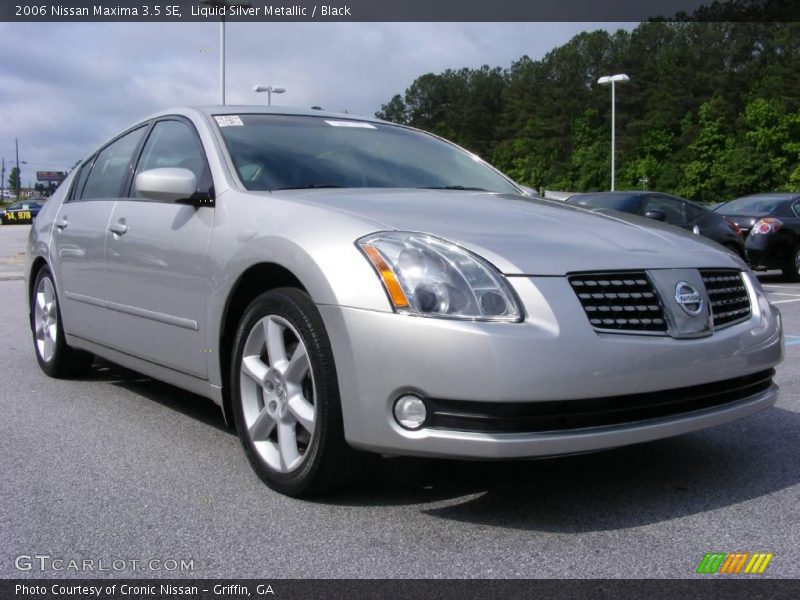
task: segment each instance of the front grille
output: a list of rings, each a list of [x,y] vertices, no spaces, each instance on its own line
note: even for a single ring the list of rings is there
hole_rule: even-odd
[[[663,333],[667,331],[667,323],[656,292],[646,273],[640,272],[592,273],[570,275],[568,279],[580,302],[592,326],[598,330]]]
[[[733,270],[700,270],[708,294],[715,330],[722,328],[747,320],[751,315],[751,308],[749,295],[743,281],[741,272]]]
[[[485,433],[536,433],[570,431],[596,427],[639,423],[654,419],[673,417],[705,409],[718,408],[746,399],[766,390],[772,385],[774,369],[754,374],[717,382],[656,392],[578,400],[526,402],[480,402],[425,399],[429,414],[424,426],[432,428]]]

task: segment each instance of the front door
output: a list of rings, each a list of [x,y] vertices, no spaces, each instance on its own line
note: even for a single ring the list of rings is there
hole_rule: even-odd
[[[111,346],[118,350],[198,377],[206,377],[206,361],[209,350],[206,346],[207,250],[214,214],[214,207],[201,207],[140,197],[135,189],[135,176],[145,170],[167,167],[186,168],[194,172],[198,182],[198,191],[208,192],[212,185],[210,173],[202,146],[193,125],[187,120],[175,117],[161,120],[155,123],[146,141],[137,164],[129,196],[118,200],[112,214],[107,234],[108,328]]]

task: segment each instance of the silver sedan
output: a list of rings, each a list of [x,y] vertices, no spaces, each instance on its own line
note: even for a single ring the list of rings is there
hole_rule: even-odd
[[[27,292],[36,358],[46,374],[61,378],[87,371],[96,355],[212,399],[236,428],[253,469],[271,488],[304,497],[348,483],[368,453],[485,459],[534,457],[596,450],[671,436],[731,421],[772,406],[778,394],[772,378],[783,352],[780,314],[768,302],[756,277],[738,257],[699,237],[631,216],[603,215],[534,197],[477,157],[433,135],[375,120],[311,111],[228,106],[169,110],[142,120],[103,145],[74,170],[42,210],[32,227],[27,252]]]

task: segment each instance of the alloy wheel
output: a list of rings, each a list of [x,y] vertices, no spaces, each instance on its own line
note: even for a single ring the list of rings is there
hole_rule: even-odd
[[[36,291],[34,310],[35,339],[37,351],[44,362],[48,363],[52,360],[55,353],[58,334],[58,316],[56,295],[53,284],[49,277],[43,277],[39,282]]]
[[[247,434],[261,459],[272,469],[281,473],[292,472],[302,464],[314,434],[317,415],[315,383],[306,346],[295,328],[285,319],[276,315],[270,315],[261,319],[251,328],[244,346],[240,372],[240,385],[241,403]]]

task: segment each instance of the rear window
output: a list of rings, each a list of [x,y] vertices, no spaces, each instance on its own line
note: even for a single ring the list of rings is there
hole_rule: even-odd
[[[748,197],[740,198],[727,203],[719,208],[719,212],[726,214],[760,215],[771,213],[782,205],[790,200],[790,196],[750,196]]]

